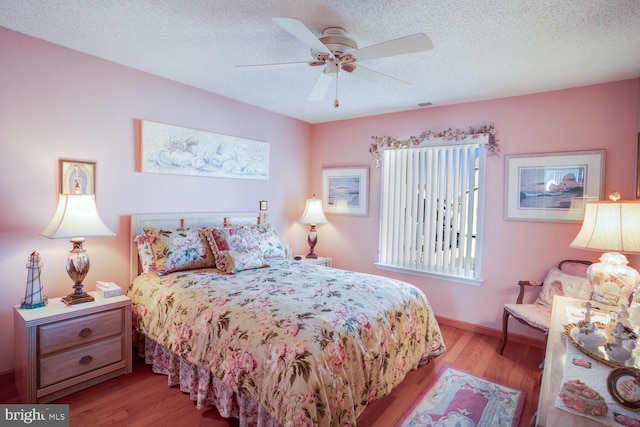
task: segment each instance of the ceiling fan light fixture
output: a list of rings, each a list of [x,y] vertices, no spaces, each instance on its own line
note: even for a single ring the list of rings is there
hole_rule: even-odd
[[[396,78],[360,65],[363,61],[413,53],[433,49],[433,44],[425,33],[418,33],[359,48],[357,42],[347,35],[345,29],[338,27],[329,27],[324,29],[321,36],[317,36],[299,20],[293,18],[277,17],[272,20],[308,47],[314,61],[267,64],[243,65],[237,67],[252,67],[257,69],[273,67],[277,68],[295,66],[323,66],[323,70],[317,78],[307,99],[311,101],[324,99],[335,75],[335,82],[336,94],[333,107],[339,108],[338,93],[338,75],[343,71],[375,84],[379,84],[390,90],[403,89],[410,84]],[[420,106],[430,106],[430,103]]]

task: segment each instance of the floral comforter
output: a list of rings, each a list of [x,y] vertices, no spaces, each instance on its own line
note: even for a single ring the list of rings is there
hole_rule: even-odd
[[[271,267],[244,271],[234,275],[222,275],[212,268],[173,273],[160,277],[153,273],[144,274],[136,278],[129,292],[133,305],[134,326],[138,331],[197,366],[208,369],[229,388],[259,402],[282,426],[355,426],[357,417],[370,402],[388,393],[402,381],[408,371],[443,353],[445,349],[440,330],[427,299],[421,291],[411,285],[388,278],[284,260],[271,260]]]

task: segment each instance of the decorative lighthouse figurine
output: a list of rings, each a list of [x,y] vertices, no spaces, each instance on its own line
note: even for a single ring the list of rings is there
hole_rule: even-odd
[[[43,295],[43,291],[40,278],[42,263],[40,255],[35,251],[30,254],[26,266],[28,271],[25,298],[20,307],[22,309],[32,309],[45,306],[47,303],[47,297]]]

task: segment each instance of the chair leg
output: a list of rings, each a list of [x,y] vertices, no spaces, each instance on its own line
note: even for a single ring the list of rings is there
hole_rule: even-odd
[[[505,309],[503,309],[503,318],[502,322],[503,330],[503,337],[501,346],[499,352],[500,355],[502,355],[505,348],[507,342],[508,320],[510,313]]]

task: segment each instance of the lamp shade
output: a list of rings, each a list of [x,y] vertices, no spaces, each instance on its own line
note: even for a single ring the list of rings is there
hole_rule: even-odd
[[[577,236],[569,246],[574,248],[624,253],[640,253],[640,202],[630,201],[619,201],[615,202],[601,201],[586,204],[583,224]]]
[[[300,222],[304,224],[324,224],[329,223],[323,211],[322,204],[322,200],[314,198],[306,200],[306,206],[303,214],[301,218],[300,217]]]
[[[98,213],[95,199],[95,195],[82,195],[60,194],[59,197],[58,206],[53,218],[49,224],[40,234],[51,239],[63,238],[85,237],[94,236],[112,236],[116,234],[108,228],[101,219]]]

